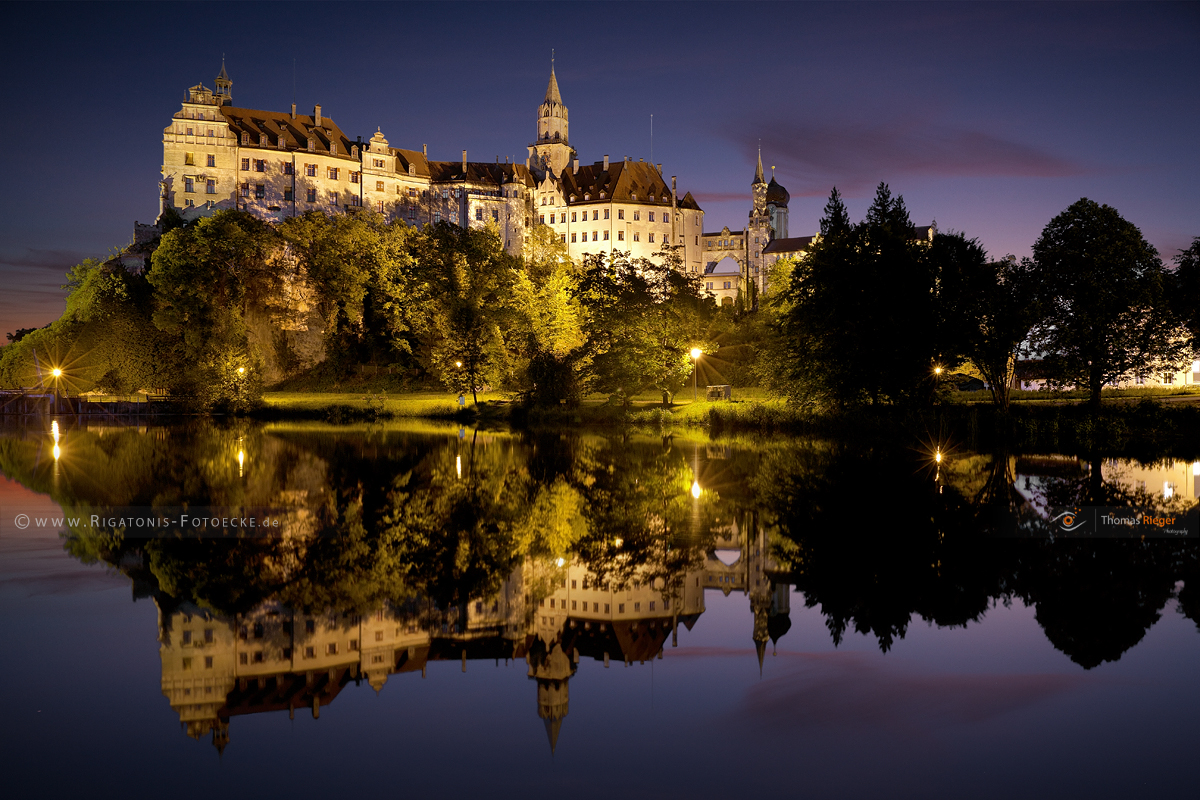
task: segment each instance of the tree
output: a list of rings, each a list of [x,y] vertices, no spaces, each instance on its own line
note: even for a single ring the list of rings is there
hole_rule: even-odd
[[[1190,338],[1190,346],[1194,355],[1200,356],[1200,237],[1196,237],[1189,248],[1180,252],[1174,259],[1176,266],[1170,288],[1170,297],[1178,319],[1187,331]]]
[[[1166,277],[1158,253],[1143,237],[1138,227],[1122,218],[1115,208],[1083,198],[1050,221],[1032,248],[1044,309],[1043,318],[1031,337],[1035,349],[1042,352],[1055,384],[1087,386],[1092,409],[1099,410],[1102,386],[1158,370],[1175,370],[1187,352],[1185,338],[1181,336],[1166,303]]]
[[[937,235],[928,253],[937,279],[941,364],[948,369],[954,368],[962,358],[968,359],[985,378],[996,406],[1006,413],[1018,349],[1038,320],[1038,286],[1033,274],[1033,264],[1027,259],[1020,262],[1012,256],[990,263],[980,243],[959,233]]]
[[[420,278],[427,286],[419,328],[429,350],[432,369],[448,387],[461,392],[470,391],[477,402],[477,391],[484,386],[496,386],[511,380],[512,372],[504,333],[513,323],[512,289],[520,267],[519,262],[505,251],[497,228],[491,223],[484,229],[474,230],[443,223],[428,228],[417,242],[417,259]]]
[[[262,390],[258,358],[249,345],[245,321],[246,307],[278,293],[278,276],[272,265],[280,241],[272,228],[246,212],[224,210],[195,223],[166,233],[152,256],[152,266],[148,279],[154,290],[154,325],[169,338],[173,369],[171,381],[178,391],[192,395],[201,406],[223,405],[242,410],[256,402]]]
[[[644,259],[630,259],[628,253],[616,251],[611,253],[586,256],[577,295],[585,314],[586,348],[592,360],[592,384],[597,390],[608,393],[627,406],[634,395],[653,387],[669,398],[690,374],[692,367],[689,354],[691,347],[711,348],[711,343],[697,341],[709,314],[715,311],[712,300],[701,296],[698,281],[669,266]]]
[[[834,188],[821,221],[821,234],[773,302],[780,315],[773,340],[779,351],[767,359],[772,385],[794,401],[808,405],[851,405],[856,403],[911,400],[929,396],[931,372],[938,345],[934,309],[934,283],[930,263],[914,234],[902,196],[893,198],[887,185],[881,183],[864,222],[851,226],[839,193]]]

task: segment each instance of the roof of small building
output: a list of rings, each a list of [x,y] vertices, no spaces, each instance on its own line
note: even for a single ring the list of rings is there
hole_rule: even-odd
[[[307,150],[309,137],[314,140],[315,147],[314,152],[331,155],[331,143],[337,143],[336,157],[351,158],[351,147],[358,144],[347,137],[333,120],[323,115],[319,128],[313,115],[297,115],[293,118],[290,112],[277,112],[226,106],[221,106],[218,110],[224,116],[232,131],[239,139],[242,133],[250,134],[252,146],[259,146],[259,136],[265,134],[268,138],[267,148],[279,149],[279,138],[283,136],[285,149]]]
[[[728,275],[740,275],[742,270],[741,265],[731,256],[727,256],[714,263],[707,266],[705,271],[707,275],[719,276]]]
[[[786,254],[804,252],[809,248],[816,237],[814,236],[796,237],[773,239],[763,250],[763,254]]]

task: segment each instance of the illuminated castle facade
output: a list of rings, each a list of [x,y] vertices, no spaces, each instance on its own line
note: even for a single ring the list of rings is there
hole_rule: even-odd
[[[420,150],[395,148],[379,129],[367,139],[349,137],[317,104],[311,113],[265,111],[234,106],[230,79],[223,64],[213,90],[196,85],[164,131],[160,211],[172,206],[186,218],[210,214],[216,209],[241,208],[262,218],[278,220],[310,211],[355,212],[366,209],[419,226],[443,222],[474,228],[495,225],[509,252],[521,255],[535,225],[545,225],[557,235],[574,260],[591,253],[629,252],[634,258],[655,256],[663,245],[679,246],[680,270],[698,275],[704,268],[703,212],[690,193],[678,197],[675,177],[665,178],[661,166],[627,159],[583,164],[569,141],[569,112],[562,100],[553,65],[544,100],[538,108],[535,140],[529,146],[526,164],[468,161],[465,149],[461,161],[431,161],[425,145]]]

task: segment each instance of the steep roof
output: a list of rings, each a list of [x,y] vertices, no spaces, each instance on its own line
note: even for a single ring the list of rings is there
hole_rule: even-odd
[[[266,148],[278,149],[278,139],[283,136],[285,149],[307,150],[310,135],[315,141],[315,152],[330,154],[330,143],[337,143],[336,156],[350,158],[350,147],[358,143],[349,140],[333,120],[322,115],[321,126],[317,126],[313,115],[298,115],[293,119],[290,112],[276,112],[225,106],[217,109],[226,118],[231,130],[239,139],[242,133],[250,134],[252,146],[259,146],[259,136],[264,133],[268,138]]]
[[[760,147],[758,154],[757,166],[754,180],[751,185],[753,185],[765,183],[761,155],[761,149]]]
[[[524,164],[499,164],[488,162],[467,162],[464,173],[462,161],[427,161],[428,175],[433,182],[456,182],[485,183],[499,186],[516,183],[531,187],[535,185],[532,175]]]
[[[695,210],[699,211],[702,210],[699,206],[691,193],[687,192],[683,198],[678,201],[678,208],[682,209]]]
[[[602,161],[579,167],[578,172],[567,169],[563,170],[560,177],[563,195],[568,198],[573,194],[575,198],[570,204],[593,202],[650,202],[650,196],[657,203],[669,204],[671,196],[669,187],[654,165],[642,162],[622,161],[611,163],[606,171]],[[585,193],[591,196],[589,200],[584,200]],[[599,197],[603,191],[604,198]]]
[[[562,101],[554,70],[553,64],[544,102],[547,103],[562,105]]]

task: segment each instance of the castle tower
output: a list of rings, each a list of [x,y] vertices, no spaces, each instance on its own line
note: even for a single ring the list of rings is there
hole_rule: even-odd
[[[752,294],[746,298],[747,307],[756,307],[758,294],[765,289],[765,273],[762,269],[763,263],[763,250],[770,241],[772,234],[767,204],[768,185],[764,177],[760,147],[754,179],[752,183],[753,205],[749,214],[749,220],[745,235],[744,286],[752,287]]]
[[[219,106],[232,106],[232,82],[227,74],[223,57],[221,70],[215,81],[214,99]]]
[[[772,167],[772,177],[770,182],[767,186],[765,198],[767,210],[770,220],[772,239],[779,239],[788,238],[788,204],[790,196],[787,190],[777,182],[774,176],[774,167]]]
[[[537,138],[534,144],[529,146],[529,159],[527,163],[530,169],[540,173],[548,171],[556,177],[569,165],[576,155],[575,151],[569,144],[569,120],[567,107],[563,104],[556,77],[552,59],[552,67],[545,98],[538,110],[537,129]]]
[[[548,653],[540,652],[532,654],[530,661],[529,677],[537,679],[538,715],[544,722],[552,754],[555,750],[562,722],[569,712],[569,694],[568,683],[576,668],[570,657],[563,651],[561,642],[555,641]]]

